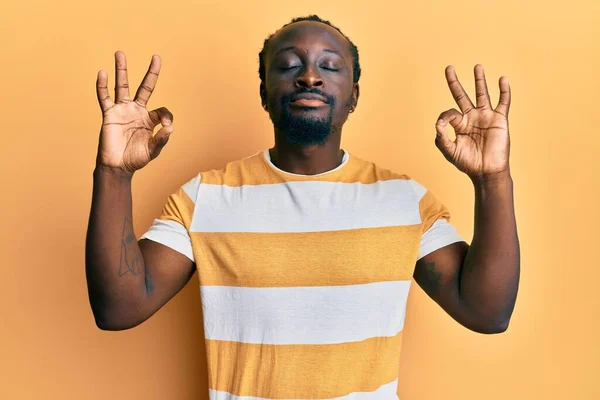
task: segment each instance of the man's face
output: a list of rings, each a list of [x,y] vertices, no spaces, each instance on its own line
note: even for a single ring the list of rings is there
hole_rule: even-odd
[[[324,144],[332,131],[340,128],[347,118],[349,109],[356,104],[358,97],[358,84],[353,82],[353,62],[348,40],[335,29],[319,22],[303,21],[288,26],[282,29],[271,38],[264,61],[265,65],[265,82],[261,82],[261,96],[263,105],[267,105],[270,117],[275,127],[290,143],[301,146]]]

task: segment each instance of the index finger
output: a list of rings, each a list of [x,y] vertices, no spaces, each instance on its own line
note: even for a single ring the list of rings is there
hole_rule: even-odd
[[[458,79],[453,66],[451,64],[445,68],[445,75],[451,92],[454,98],[462,112],[466,113],[475,107],[474,106]]]
[[[499,102],[495,110],[503,115],[508,118],[509,108],[510,108],[511,96],[510,86],[508,80],[508,78],[503,76],[499,78],[500,94]]]
[[[149,68],[145,76],[136,93],[134,100],[136,102],[143,107],[145,107],[155,87],[159,74],[161,66],[161,58],[157,55],[153,55]]]

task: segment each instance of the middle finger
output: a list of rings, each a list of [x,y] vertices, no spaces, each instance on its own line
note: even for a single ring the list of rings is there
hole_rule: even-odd
[[[115,92],[115,103],[124,102],[129,101],[129,88],[128,79],[127,64],[125,54],[118,50],[115,54],[115,67],[116,71]]]

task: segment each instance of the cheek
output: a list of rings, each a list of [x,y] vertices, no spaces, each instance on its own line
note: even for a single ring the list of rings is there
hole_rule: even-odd
[[[281,108],[281,97],[279,96],[275,93],[271,92],[267,92],[267,103],[268,107],[272,110],[277,110]]]
[[[267,99],[271,99],[272,100],[277,99],[282,97],[283,92],[280,86],[272,85],[268,86],[267,85],[265,91],[266,97]]]
[[[283,112],[283,106],[282,93],[275,89],[266,89],[266,98],[267,106],[271,113],[275,113],[273,114],[278,115]]]
[[[342,91],[336,94],[336,105],[335,107],[336,111],[342,112],[346,112],[351,105],[352,105],[352,92],[344,91]]]

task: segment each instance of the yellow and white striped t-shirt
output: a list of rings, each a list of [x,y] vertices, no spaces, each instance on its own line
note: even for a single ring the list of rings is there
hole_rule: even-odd
[[[267,149],[252,156],[230,163],[223,169],[200,173],[169,197],[161,215],[142,237],[159,242],[184,254],[196,263],[203,311],[210,398],[221,400],[300,399],[384,400],[397,398],[399,362],[407,298],[416,261],[427,254],[449,244],[462,240],[448,220],[448,210],[425,188],[407,176],[393,173],[345,152],[342,164],[333,170],[317,175],[297,175],[280,170],[271,161]]]

